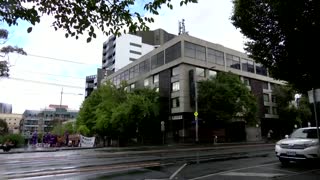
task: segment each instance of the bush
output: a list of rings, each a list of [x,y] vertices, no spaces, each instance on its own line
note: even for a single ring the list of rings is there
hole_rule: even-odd
[[[12,142],[14,145],[14,147],[22,147],[24,143],[24,137],[22,135],[18,134],[7,134],[9,135],[1,136],[0,137],[0,144],[2,144],[8,140]]]

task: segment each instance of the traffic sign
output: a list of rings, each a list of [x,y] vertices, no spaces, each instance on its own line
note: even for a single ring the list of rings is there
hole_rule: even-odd
[[[194,116],[197,117],[198,116],[198,112],[196,112],[198,111],[194,112]]]

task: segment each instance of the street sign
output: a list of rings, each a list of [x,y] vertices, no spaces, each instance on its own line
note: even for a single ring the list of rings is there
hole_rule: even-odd
[[[194,112],[194,116],[197,117],[198,116],[198,112],[196,112],[198,111]]]

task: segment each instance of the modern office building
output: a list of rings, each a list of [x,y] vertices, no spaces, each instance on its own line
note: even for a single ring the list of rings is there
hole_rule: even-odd
[[[12,105],[11,104],[1,103],[0,104],[0,113],[12,113]]]
[[[114,72],[121,68],[138,59],[143,55],[149,52],[154,49],[154,46],[148,44],[142,43],[142,38],[138,36],[130,34],[125,34],[118,37],[111,35],[106,42],[103,43],[102,69],[109,70],[113,72]]]
[[[107,70],[99,68],[97,69],[97,73],[96,75],[86,76],[85,94],[85,98],[86,98],[91,94],[94,89],[98,88],[101,84],[102,79],[105,77],[106,71]]]
[[[277,106],[275,96],[272,95],[272,90],[276,84],[281,84],[283,83],[268,76],[267,70],[260,64],[255,62],[245,54],[229,48],[190,36],[186,34],[182,34],[172,39],[166,43],[143,56],[126,66],[112,74],[106,77],[104,81],[111,80],[115,85],[119,86],[121,81],[127,81],[129,90],[145,87],[156,88],[160,95],[161,111],[161,117],[165,122],[168,137],[173,137],[173,134],[178,134],[180,140],[194,139],[195,124],[194,117],[195,109],[191,81],[199,81],[215,75],[219,72],[231,72],[238,75],[256,97],[259,105],[259,122],[257,125],[264,135],[277,119]],[[213,127],[207,130],[204,119],[199,125],[200,139],[204,136],[210,139],[215,131],[219,132],[219,127]],[[241,127],[246,125],[243,122],[240,124],[235,123],[228,131],[238,135],[240,141],[247,138]],[[227,133],[223,130],[222,134]],[[252,136],[261,136],[257,134]]]
[[[60,123],[62,123],[71,119],[75,119],[78,115],[78,111],[68,109],[68,107],[66,106],[54,105],[50,105],[49,107],[44,109],[38,110],[25,110],[22,116],[22,119],[20,123],[20,130],[23,135],[27,138],[30,138],[33,132],[36,131],[39,133],[43,133],[50,132],[55,124]]]
[[[22,114],[17,114],[9,113],[11,114],[5,113],[0,113],[0,119],[5,120],[8,126],[8,130],[10,134],[19,134],[19,128],[20,122],[22,118]]]

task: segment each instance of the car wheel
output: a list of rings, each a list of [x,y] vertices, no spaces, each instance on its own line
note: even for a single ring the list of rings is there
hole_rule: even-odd
[[[289,165],[290,161],[289,159],[281,158],[279,158],[279,160],[283,166]]]

